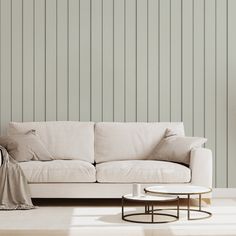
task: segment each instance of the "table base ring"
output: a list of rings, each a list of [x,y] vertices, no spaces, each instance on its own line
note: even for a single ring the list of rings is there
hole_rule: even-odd
[[[200,220],[210,218],[212,215],[212,213],[208,211],[196,209],[191,209],[191,208],[189,209],[183,208],[179,208],[180,211],[187,211],[189,210],[190,212],[194,211],[192,212],[198,212],[202,213],[207,214],[206,216],[194,218],[188,218],[188,220]],[[174,208],[166,208],[164,209],[154,209],[154,213],[155,211],[168,210],[177,210]],[[148,212],[151,214],[151,211]]]
[[[148,211],[151,213],[138,213],[126,214],[122,216],[122,220],[129,222],[136,223],[153,224],[157,224],[168,223],[173,222],[178,220],[178,216],[176,216],[171,214],[163,213],[153,213],[154,216],[161,216],[159,215],[164,216],[168,216],[173,218],[173,220],[165,221],[142,221],[127,219],[127,217],[134,216],[146,215],[151,217],[152,215],[151,211]],[[160,210],[166,210],[164,209],[157,209]]]

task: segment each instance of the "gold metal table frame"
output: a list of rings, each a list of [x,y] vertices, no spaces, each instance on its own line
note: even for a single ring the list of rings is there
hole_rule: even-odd
[[[124,196],[122,196],[122,220],[129,222],[136,223],[155,224],[168,223],[176,221],[179,219],[179,198],[177,195],[175,199],[168,200],[170,199],[164,200],[153,200],[153,201],[142,199],[144,200],[129,199]],[[125,203],[129,201],[133,201],[142,202],[144,203],[144,212],[139,212],[135,213],[125,214]],[[176,208],[168,209],[154,209],[154,204],[156,207],[157,203],[164,202],[171,202],[176,202]],[[142,216],[149,215],[150,217],[150,221],[133,220],[128,218],[135,216],[141,216],[139,215],[144,215]],[[172,220],[154,220],[154,216],[158,216],[156,215],[163,216],[167,216],[173,218]],[[176,215],[167,213],[160,213],[160,211],[164,211],[165,210],[176,210]]]
[[[180,193],[182,192],[176,193],[177,192],[172,193],[162,192],[154,191],[150,191],[145,188],[144,191],[147,195],[148,193],[157,194],[170,195],[183,196],[187,196],[187,208],[179,208],[179,210],[183,211],[181,210],[187,211],[187,219],[190,220],[198,220],[210,218],[212,215],[212,213],[208,211],[204,210],[202,210],[202,205],[201,207],[202,201],[202,194],[204,194],[212,192],[212,190],[210,187],[208,191],[203,192],[185,193]],[[190,207],[190,203],[191,195],[197,195],[199,196],[198,200],[199,199],[198,209],[194,209]],[[205,215],[205,216],[194,218],[192,218],[190,212],[197,212],[204,213]],[[158,209],[157,209],[153,211],[158,211]],[[171,210],[172,210],[172,208],[168,209]]]

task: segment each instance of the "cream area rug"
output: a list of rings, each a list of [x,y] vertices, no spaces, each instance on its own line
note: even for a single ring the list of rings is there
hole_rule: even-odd
[[[206,208],[214,214],[211,218],[203,220],[188,221],[186,218],[186,211],[181,212],[179,221],[165,224],[141,224],[125,222],[121,219],[121,210],[120,206],[105,206],[93,204],[92,206],[87,206],[71,204],[59,205],[41,204],[37,209],[26,211],[18,211],[0,212],[0,235],[5,236],[12,235],[16,236],[20,235],[25,236],[31,235],[35,236],[42,235],[72,236],[83,235],[89,236],[90,235],[107,235],[116,236],[120,235],[141,236],[168,235],[172,236],[185,235],[190,235],[194,236],[201,235],[221,236],[230,235],[236,235],[236,199],[213,199],[212,204]],[[130,206],[125,209],[128,213],[144,210],[139,206]]]

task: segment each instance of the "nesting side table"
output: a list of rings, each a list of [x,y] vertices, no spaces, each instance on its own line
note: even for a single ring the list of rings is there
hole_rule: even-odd
[[[179,197],[177,196],[156,196],[148,195],[144,194],[140,196],[133,196],[132,194],[128,194],[123,196],[122,197],[122,219],[125,221],[136,223],[150,223],[148,224],[154,223],[158,224],[159,223],[167,223],[175,221],[179,219]],[[142,212],[132,213],[126,214],[125,211],[126,202],[131,201],[142,202],[144,205],[144,211]],[[158,203],[164,203],[167,202],[175,202],[176,204],[176,215],[162,212],[166,209],[155,209],[159,211],[155,211],[154,206],[158,205]],[[150,216],[150,220],[146,221],[145,221],[130,219],[133,216],[148,216],[146,215]],[[170,221],[164,220],[160,220],[156,217],[156,221],[153,216],[167,216],[171,218],[171,220]]]
[[[148,193],[160,195],[161,194],[173,196],[173,195],[182,196],[187,196],[187,208],[182,208],[179,210],[186,210],[187,212],[187,219],[190,220],[197,220],[204,219],[208,218],[212,216],[212,213],[201,208],[202,194],[210,193],[213,189],[201,186],[190,185],[182,186],[175,186],[171,185],[167,186],[160,186],[156,185],[158,186],[153,186],[145,188],[144,190],[148,195]],[[194,209],[190,207],[190,200],[192,195],[198,195],[199,203],[198,209]],[[199,212],[204,214],[204,216],[196,218],[194,218],[190,216],[190,212]]]

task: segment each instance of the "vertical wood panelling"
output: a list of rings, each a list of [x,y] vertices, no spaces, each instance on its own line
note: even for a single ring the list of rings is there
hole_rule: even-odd
[[[228,69],[228,187],[236,187],[236,176],[235,172],[236,160],[235,156],[236,152],[236,124],[235,120],[236,114],[236,91],[235,93],[236,85],[236,68],[235,64],[236,60],[236,44],[235,46],[236,38],[236,34],[235,27],[236,17],[235,13],[236,7],[236,0],[227,0],[228,6],[227,10],[228,12],[228,28],[227,26],[228,32],[228,65],[227,63]]]
[[[90,26],[91,28],[90,21],[90,1],[88,0],[80,0],[80,119],[81,121],[85,121],[90,120],[90,79],[91,81],[90,74],[90,42],[91,44],[90,37]]]
[[[67,2],[70,2],[67,0],[57,0],[57,35],[57,120],[67,120],[68,116],[68,100],[67,102],[68,96],[68,87],[67,89],[68,83],[68,52],[67,54],[68,47],[68,43],[67,39],[68,33],[68,7]]]
[[[182,0],[182,37],[182,104],[182,116],[185,128],[186,135],[193,135],[193,0]]]
[[[125,1],[125,120],[129,122],[130,121],[136,121],[136,4],[136,0],[128,0],[130,1]]]
[[[125,112],[124,105],[125,93],[124,88],[125,90],[124,63],[124,9],[124,0],[114,0],[114,121],[124,121],[124,110]]]
[[[149,3],[145,0],[137,0],[137,121],[147,121],[147,95],[148,91],[147,90],[148,84],[147,63],[147,10],[148,8],[147,3]]]
[[[194,46],[193,44],[194,50],[193,54],[194,66],[193,84],[194,90],[194,112],[193,116],[194,120],[194,127],[193,134],[196,136],[204,136],[204,82],[205,78],[204,71],[205,70],[204,65],[205,61],[204,54],[204,50],[205,46],[204,41],[204,26],[205,22],[204,11],[205,6],[204,5],[204,0],[196,0],[198,1],[193,1],[194,5],[194,17],[193,21]]]
[[[208,142],[206,143],[206,147],[211,149],[213,154],[213,166],[215,166],[215,140],[216,134],[215,130],[216,124],[216,85],[216,78],[215,69],[216,71],[215,62],[215,46],[216,48],[215,39],[215,0],[206,0],[205,3],[205,28],[204,32],[205,36],[205,50],[204,54],[205,58],[205,135],[208,139]],[[212,169],[214,170],[213,177],[213,181],[215,184],[215,168]]]
[[[45,0],[39,0],[35,1],[35,26],[34,24],[35,39],[34,44],[35,42],[35,55],[34,59],[35,63],[34,67],[35,69],[34,73],[35,83],[35,95],[34,93],[35,101],[34,108],[35,116],[35,120],[38,121],[44,121],[46,117],[46,115],[45,108],[46,110],[45,103],[46,99],[45,97],[46,93],[45,86],[45,74],[46,76],[45,57],[46,56],[45,49],[46,44],[45,35],[46,37],[45,30],[45,19],[46,13],[45,9],[46,5],[45,4]]]
[[[51,120],[56,120],[57,110],[57,100],[56,102],[57,92],[57,38],[56,40],[57,32],[56,34],[57,26],[56,28],[57,22],[56,23],[57,18],[56,15],[57,5],[57,1],[55,0],[49,0],[51,1],[46,1],[46,120],[50,121]]]
[[[34,1],[30,0],[23,0],[23,121],[29,121],[34,120],[34,35],[33,31],[34,27]]]
[[[103,120],[106,121],[113,121],[114,118],[113,113],[114,96],[113,91],[113,84],[114,80],[113,75],[113,59],[114,61],[113,54],[113,10],[114,12],[113,4],[113,0],[102,0],[103,6],[103,27],[102,31],[103,35],[103,53],[102,51],[103,57],[103,69],[102,67],[103,73],[103,82],[102,80],[103,88]]]
[[[92,36],[91,34],[92,46],[91,70],[92,84],[91,96],[92,102],[92,112],[91,116],[93,121],[101,121],[102,119],[102,0],[93,0],[92,3]]]
[[[68,75],[68,111],[68,116],[69,120],[79,120],[79,112],[80,104],[79,100],[80,90],[79,84],[80,78],[79,74],[80,68],[79,58],[80,58],[80,45],[79,41],[80,31],[79,33],[80,27],[80,19],[79,21],[80,13],[80,1],[78,0],[70,0],[68,1],[69,13],[68,32],[69,32],[68,36],[69,54],[68,58],[69,62]]]
[[[0,69],[1,77],[0,90],[1,94],[0,99],[0,108],[1,114],[0,118],[1,126],[1,131],[4,135],[5,133],[5,128],[8,123],[11,119],[11,58],[12,60],[11,53],[11,1],[7,0],[1,0],[0,18],[1,24],[0,23],[1,29],[1,40],[0,44],[1,48],[1,62]]]
[[[181,118],[182,105],[181,101],[182,87],[182,77],[181,79],[182,73],[181,75],[182,70],[181,63],[182,63],[181,52],[182,47],[181,42],[181,34],[182,30],[181,21],[181,0],[177,0],[175,1],[171,1],[171,50],[170,48],[171,52],[170,51],[171,57],[171,66],[170,70],[171,76],[171,85],[170,83],[171,89],[170,93],[171,99],[171,121],[181,121],[182,117]]]
[[[216,3],[216,53],[216,114],[216,130],[215,128],[216,135],[216,164],[215,168],[216,174],[216,183],[217,187],[227,187],[227,5],[225,0],[217,0]]]
[[[0,0],[0,122],[1,134],[5,133],[6,124],[10,121],[77,120],[86,121],[166,121],[184,121],[186,135],[205,136],[208,140],[206,147],[213,151],[214,183],[217,187],[236,187],[234,166],[236,165],[235,157],[236,129],[235,121],[236,113],[235,80],[236,43],[235,22],[236,0],[47,0]]]
[[[12,0],[12,68],[14,68],[12,71],[12,119],[16,121],[22,121],[22,0]]]
[[[155,0],[149,0],[148,3],[148,59],[147,57],[148,62],[147,67],[148,65],[148,121],[158,121],[158,104],[159,90],[158,86],[159,84],[158,71],[159,59],[158,61],[159,45],[159,36],[158,32],[159,18],[159,4],[158,6],[159,1]]]
[[[170,91],[170,8],[171,10],[170,0],[160,0],[160,101],[159,105],[160,113],[160,121],[170,121],[170,100],[171,96]]]

